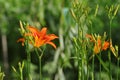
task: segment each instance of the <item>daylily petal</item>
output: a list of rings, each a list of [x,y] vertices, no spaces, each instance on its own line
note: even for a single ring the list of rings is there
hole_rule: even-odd
[[[18,42],[22,42],[22,46],[24,46],[25,39],[23,38],[21,38],[16,41]]]
[[[36,27],[28,26],[27,29],[33,33],[39,32],[38,29],[34,28]]]
[[[97,45],[98,45],[100,49],[101,47],[101,40],[99,38],[97,41]]]
[[[100,52],[100,49],[98,45],[95,45],[93,49],[94,53],[97,54]]]
[[[55,39],[59,37],[54,34],[48,34],[50,35],[46,35],[45,37],[47,40],[48,41],[54,40]]]
[[[39,30],[34,27],[30,26],[28,26],[27,29],[31,32],[33,36],[39,36]]]
[[[52,42],[47,42],[47,44],[49,44],[55,48],[56,50],[56,45]]]
[[[107,41],[103,43],[102,51],[103,50],[107,50],[107,49],[109,46],[109,41],[108,43]]]
[[[47,29],[45,26],[43,29],[42,27],[42,30],[38,33],[42,35],[39,36],[43,36],[46,35]]]

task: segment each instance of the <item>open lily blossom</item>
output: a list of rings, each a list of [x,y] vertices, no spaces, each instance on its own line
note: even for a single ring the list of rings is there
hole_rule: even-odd
[[[39,47],[43,46],[45,44],[49,44],[55,48],[56,48],[56,45],[51,41],[57,38],[59,37],[54,34],[47,34],[46,31],[47,33],[47,28],[45,27],[40,30],[39,30],[36,28],[31,26],[27,26],[27,28],[25,28],[29,31],[25,33],[25,37],[28,37],[26,36],[30,37],[29,36],[32,37],[32,42],[31,39],[29,39],[30,43],[31,41],[33,45],[33,46],[38,48]],[[22,39],[21,41],[21,37],[18,41],[18,42],[22,42],[23,45],[24,42]]]
[[[93,51],[96,55],[97,54],[101,51],[106,50],[108,49],[110,44],[109,43],[108,41],[101,41],[101,36],[97,35],[99,36],[93,36],[89,34],[87,34],[86,37],[90,39],[91,42],[94,42],[94,46]]]

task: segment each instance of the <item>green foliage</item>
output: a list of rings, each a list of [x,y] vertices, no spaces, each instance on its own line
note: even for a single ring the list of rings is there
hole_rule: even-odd
[[[73,1],[65,0],[32,0],[0,0],[0,38],[4,33],[7,37],[8,46],[9,61],[9,65],[12,66],[16,67],[16,70],[21,70],[21,68],[17,68],[19,60],[20,61],[27,58],[26,55],[24,47],[22,47],[17,43],[16,42],[20,35],[18,32],[19,24],[20,19],[22,21],[27,22],[31,25],[35,26],[39,28],[46,26],[49,30],[49,32],[53,32],[59,36],[59,41],[58,39],[55,43],[57,44],[57,48],[55,51],[52,47],[48,46],[46,48],[45,54],[44,54],[42,62],[42,67],[43,79],[46,80],[50,80],[54,79],[59,80],[77,80],[78,78],[78,65],[77,61],[82,58],[80,58],[75,54],[79,53],[83,56],[88,55],[86,56],[91,56],[92,51],[85,51],[87,48],[84,46],[89,44],[81,42],[82,38],[86,40],[85,35],[87,33],[92,33],[103,34],[104,32],[108,32],[107,36],[108,34],[109,36],[109,22],[110,18],[114,16],[114,18],[112,21],[111,27],[112,33],[111,35],[113,46],[117,44],[118,48],[117,52],[118,56],[120,44],[119,45],[120,40],[119,35],[120,34],[119,27],[119,21],[120,15],[119,6],[120,0],[100,0],[71,0]],[[95,76],[95,80],[99,80],[101,73],[101,79],[105,80],[107,79],[109,80],[109,76],[107,72],[105,70],[103,66],[102,67],[102,72],[100,73],[98,69],[98,60],[99,59],[95,58],[95,72],[94,70]],[[37,80],[38,78],[38,59],[37,61],[36,56],[33,51],[32,53],[31,66],[32,71],[31,74],[33,79]],[[116,79],[117,75],[117,71],[119,75],[120,73],[118,66],[117,60],[116,58],[111,56],[112,58],[111,65],[111,67],[113,79]],[[108,62],[109,62],[107,56],[107,51],[103,52],[101,57],[103,64],[108,65],[107,67],[109,67]],[[15,74],[10,74],[5,76],[10,76],[11,80],[12,80],[16,78]],[[26,66],[27,66],[25,62],[25,68],[23,71],[23,76],[26,76],[26,70],[27,72]],[[91,69],[92,60],[88,61],[89,66],[87,65],[90,69]],[[83,69],[87,71],[86,66],[86,62],[81,62],[84,64]],[[0,71],[0,77],[4,77],[4,73]],[[2,60],[2,47],[0,50],[1,55],[0,57]],[[93,73],[92,70],[90,70],[89,74],[91,75]],[[3,66],[3,61],[0,61],[0,65],[1,63]],[[80,53],[89,53],[84,55]],[[84,50],[82,46],[79,45],[83,44],[84,48]],[[111,54],[112,56],[117,55],[115,54]],[[80,50],[76,51],[76,48]],[[88,60],[88,57],[84,58]],[[13,73],[13,71],[10,71],[10,73]],[[77,73],[75,74],[72,73]]]
[[[4,72],[1,71],[1,66],[0,69],[0,79],[3,80],[5,75]]]

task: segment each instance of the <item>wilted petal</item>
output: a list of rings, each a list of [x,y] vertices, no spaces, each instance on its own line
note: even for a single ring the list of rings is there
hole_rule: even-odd
[[[118,46],[113,47],[112,42],[112,40],[110,40],[110,49],[116,58],[117,56],[118,58]]]

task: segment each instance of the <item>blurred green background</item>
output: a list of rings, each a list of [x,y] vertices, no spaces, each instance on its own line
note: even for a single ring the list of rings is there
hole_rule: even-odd
[[[75,49],[73,45],[73,39],[75,34],[77,34],[76,29],[75,22],[70,12],[70,8],[72,8],[72,3],[75,0],[26,0],[0,0],[0,67],[1,65],[3,72],[4,70],[6,74],[5,79],[8,80],[16,80],[16,76],[11,68],[11,66],[15,66],[17,69],[18,62],[21,62],[22,60],[26,60],[26,55],[24,47],[21,46],[21,44],[17,43],[17,39],[21,37],[19,30],[18,31],[19,26],[19,22],[20,20],[29,24],[35,26],[39,28],[46,26],[48,29],[48,33],[53,33],[59,36],[59,38],[54,41],[57,46],[56,50],[52,47],[48,45],[46,50],[45,51],[42,62],[42,67],[43,71],[42,71],[44,79],[45,80],[77,80],[77,73],[78,73],[76,64],[75,60],[71,59],[69,59],[70,57],[75,55]],[[106,6],[116,5],[120,4],[120,0],[113,0],[115,1],[109,0],[84,0],[82,1],[86,1],[87,5],[90,9],[89,17],[92,23],[92,28],[95,33],[103,34],[104,32],[108,32],[107,35],[109,32],[109,21],[106,10]],[[116,45],[120,46],[120,35],[119,37],[120,31],[120,9],[119,9],[117,14],[113,21],[112,28],[112,33],[113,45],[118,44]],[[36,58],[36,56],[33,51],[32,54],[32,74],[36,74],[35,76],[33,75],[33,80],[36,80],[38,76],[38,66],[38,62]],[[96,8],[97,3],[99,5],[99,9],[97,15],[97,17],[94,17],[94,13]],[[114,63],[117,61],[113,58],[112,63],[113,61],[113,69],[116,67]],[[106,57],[102,58],[105,59],[105,58]]]

